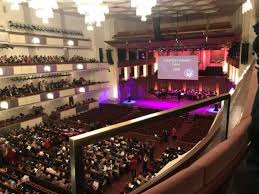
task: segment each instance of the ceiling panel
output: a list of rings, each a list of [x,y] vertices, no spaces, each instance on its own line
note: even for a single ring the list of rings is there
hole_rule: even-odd
[[[157,0],[158,4],[152,9],[152,16],[148,17],[149,19],[153,16],[156,17],[160,16],[161,17],[177,17],[177,14],[179,17],[184,16],[195,16],[195,18],[200,17],[202,18],[213,15],[221,15],[219,16],[231,15],[245,0]],[[130,0],[105,0],[104,2],[109,5],[110,11],[107,17],[114,17],[118,16],[128,18],[128,17],[132,18],[137,18],[135,14],[135,8],[131,8],[130,4]],[[65,13],[77,13],[76,7],[72,0],[58,0],[60,9],[64,10]],[[144,0],[139,0],[142,1]]]

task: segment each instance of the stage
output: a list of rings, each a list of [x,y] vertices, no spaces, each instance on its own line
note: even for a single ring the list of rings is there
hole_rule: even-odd
[[[132,100],[130,101],[126,100],[122,102],[120,102],[120,104],[137,107],[147,108],[159,110],[165,110],[169,109],[182,107],[193,103],[196,101],[192,101],[184,99],[183,101],[179,102],[175,99],[157,99],[153,98],[155,99],[146,99],[140,100],[142,99],[136,100]],[[196,110],[191,112],[198,114],[205,114],[212,113],[210,114],[214,114],[218,113],[214,111],[215,106],[214,105],[207,106]]]

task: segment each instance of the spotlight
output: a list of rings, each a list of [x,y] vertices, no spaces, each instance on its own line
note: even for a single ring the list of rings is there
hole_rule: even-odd
[[[9,107],[9,105],[7,101],[2,101],[0,104],[0,108],[3,109],[8,109]]]
[[[51,100],[54,99],[54,94],[52,93],[48,93],[47,95],[47,99]]]

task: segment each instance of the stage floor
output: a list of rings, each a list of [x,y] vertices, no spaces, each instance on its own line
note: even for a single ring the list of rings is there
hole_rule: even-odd
[[[141,100],[133,100],[130,102],[126,101],[128,100],[122,102],[121,104],[138,107],[155,109],[160,110],[164,110],[182,107],[195,102],[196,101],[185,100],[178,102],[177,100],[173,99],[145,99]],[[201,108],[191,112],[198,114],[205,114],[212,113],[210,114],[214,114],[218,113],[214,111],[214,105],[210,105],[212,106],[208,106]]]

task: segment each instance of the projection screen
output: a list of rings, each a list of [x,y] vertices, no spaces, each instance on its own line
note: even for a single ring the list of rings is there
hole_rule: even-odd
[[[198,56],[196,55],[191,55],[189,56],[164,56],[158,57],[158,79],[166,79],[185,80],[198,80]]]

